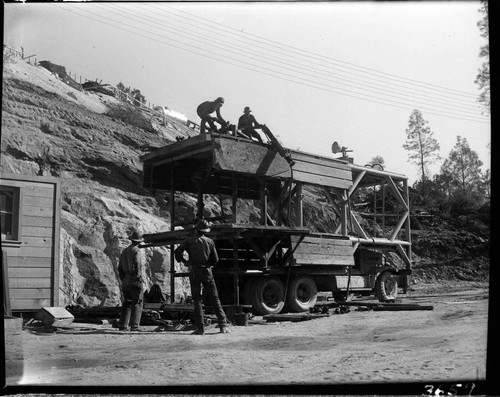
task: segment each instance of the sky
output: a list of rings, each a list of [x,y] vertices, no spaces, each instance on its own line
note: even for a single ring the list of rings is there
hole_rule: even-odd
[[[334,141],[348,148],[356,164],[365,165],[375,156],[383,156],[386,170],[407,175],[411,185],[418,179],[418,167],[408,162],[408,152],[403,149],[410,116],[414,109],[419,109],[440,145],[441,160],[430,166],[431,173],[436,174],[461,135],[484,163],[483,170],[490,168],[490,117],[484,114],[477,100],[480,91],[474,81],[483,60],[479,56],[480,47],[486,44],[476,24],[481,18],[479,1],[439,2],[164,2],[4,3],[4,44],[17,49],[24,48],[25,55],[36,54],[36,61],[47,60],[64,66],[78,80],[97,80],[114,85],[119,83],[139,89],[151,105],[166,106],[198,123],[196,108],[199,103],[222,96],[226,101],[220,112],[226,120],[235,123],[248,105],[259,123],[266,124],[286,147],[329,157],[340,157],[330,150]]]

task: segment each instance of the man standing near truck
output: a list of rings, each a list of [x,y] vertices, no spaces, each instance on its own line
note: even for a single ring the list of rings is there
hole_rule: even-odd
[[[204,320],[202,302],[201,286],[203,285],[203,294],[207,296],[209,303],[213,308],[217,317],[220,330],[220,333],[229,333],[227,326],[227,319],[219,299],[217,289],[211,269],[219,260],[214,241],[205,235],[211,230],[207,221],[203,220],[197,224],[197,235],[186,239],[175,251],[175,259],[179,262],[184,264],[190,268],[190,277],[191,291],[194,302],[194,318],[197,329],[193,334],[198,335],[204,335]],[[188,252],[189,258],[188,262],[183,255],[184,252]]]
[[[142,235],[139,231],[134,230],[129,237],[131,244],[121,253],[119,261],[118,270],[122,284],[123,300],[121,314],[118,326],[120,330],[129,331],[140,331],[139,327],[142,314],[144,297],[143,284],[143,263],[140,250],[139,245],[143,240]]]

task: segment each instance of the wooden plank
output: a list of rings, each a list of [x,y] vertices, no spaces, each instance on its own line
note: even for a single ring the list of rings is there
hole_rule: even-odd
[[[348,238],[323,238],[312,236],[306,236],[303,242],[299,245],[294,254],[297,263],[310,264],[316,263],[322,265],[332,263],[344,263],[347,265],[353,265],[354,261],[353,256],[352,244]],[[295,244],[299,239],[295,236],[291,236],[292,244]]]
[[[323,177],[326,179],[330,179],[336,182],[336,184],[328,185],[340,188],[346,189],[352,186],[351,172],[347,169],[340,169],[338,168],[309,163],[303,163],[294,159],[295,163],[293,168],[294,174],[294,179],[299,180],[299,178],[302,174],[307,175],[312,178],[318,178]]]
[[[54,280],[52,291],[52,301],[53,305],[58,306],[59,304],[59,292],[60,270],[59,262],[60,258],[60,229],[61,207],[61,186],[59,183],[55,185],[55,195],[53,204],[54,218],[54,226],[53,245],[52,249],[53,261],[54,265],[52,267],[52,280]]]
[[[24,194],[30,197],[38,197],[49,198],[53,199],[54,195],[54,187],[47,185],[46,187],[32,186],[24,186],[22,187],[23,193]]]
[[[8,271],[9,278],[50,278],[52,271],[51,267],[26,268],[16,267],[10,267]]]
[[[47,184],[35,184],[35,187],[27,182],[8,181],[4,181],[0,180],[0,184],[3,186],[8,186],[17,187],[22,189],[23,193],[30,197],[39,197],[48,198],[54,199],[54,189],[53,185]]]
[[[37,298],[46,299],[50,299],[51,295],[51,288],[37,288],[33,289],[23,288],[23,289],[20,288],[10,291],[10,297],[18,299],[30,299]]]
[[[12,267],[28,267],[33,268],[46,267],[51,268],[53,263],[51,257],[36,257],[16,256],[10,257],[10,255],[8,259],[9,263],[9,269]]]
[[[296,259],[295,265],[319,265],[348,266],[354,266],[354,258],[344,257],[320,257],[316,258],[312,257],[301,257]]]
[[[50,248],[38,247],[28,247],[22,246],[18,249],[19,251],[18,255],[20,256],[29,257],[46,257],[51,258],[52,256],[52,249]]]
[[[53,227],[54,223],[54,218],[52,217],[30,216],[23,215],[22,218],[22,222],[23,226],[44,227]]]
[[[38,310],[43,307],[52,307],[50,299],[43,299],[45,298],[37,299],[11,299],[11,304],[12,310],[17,311],[26,310],[33,311]]]
[[[4,186],[9,186],[22,188],[27,194],[31,196],[48,197],[54,197],[54,185],[50,184],[30,182],[11,180],[0,179],[0,183]]]
[[[12,289],[21,288],[51,288],[51,280],[48,278],[9,278],[9,287],[12,292]]]
[[[1,171],[0,174],[0,179],[19,181],[30,182],[30,184],[41,184],[39,185],[48,184],[55,184],[59,183],[59,179],[55,177],[40,176],[28,175],[15,174]]]
[[[326,175],[320,175],[308,173],[301,171],[297,171],[297,173],[294,169],[294,180],[298,181],[312,185],[343,188],[348,188],[352,183],[349,181],[333,178]]]
[[[352,243],[348,240],[338,241],[326,239],[319,239],[315,240],[307,240],[300,244],[304,247],[316,247],[320,249],[330,249],[334,248],[343,249],[352,249]],[[296,236],[293,240],[297,240]]]
[[[48,207],[23,206],[23,216],[31,216],[44,217],[48,217],[52,218],[54,214],[54,210],[52,206]]]
[[[158,160],[163,159],[170,157],[175,154],[183,152],[188,152],[197,148],[204,145],[211,144],[212,138],[211,134],[199,134],[201,135],[194,136],[184,140],[167,145],[150,153],[143,155],[138,159],[142,162],[147,162],[154,165]]]
[[[243,141],[215,138],[214,159],[215,166],[218,170],[231,171],[247,174],[278,177],[285,178],[290,178],[291,175],[289,166],[285,159],[278,155],[274,150],[269,147],[255,144]]]
[[[31,237],[23,236],[22,239],[23,244],[22,247],[41,247],[48,248],[53,246],[53,242],[52,238],[48,237]]]
[[[291,155],[293,160],[297,162],[298,161],[304,163],[316,164],[319,165],[334,168],[341,170],[345,170],[351,173],[351,169],[350,164],[345,161],[333,158],[326,157],[315,154],[304,152],[299,151],[291,150]],[[351,179],[351,175],[349,175],[347,179]]]
[[[24,191],[23,200],[23,205],[27,206],[38,207],[52,207],[54,203],[54,198],[52,197],[28,196]]]
[[[21,231],[21,235],[25,237],[52,237],[53,233],[53,228],[51,227],[43,226],[39,227],[33,226],[29,226],[23,225]]]
[[[310,264],[316,263],[320,264],[337,263],[345,263],[349,264],[353,263],[353,256],[351,256],[322,255],[318,254],[319,255],[294,255],[294,259],[295,259],[297,263]]]

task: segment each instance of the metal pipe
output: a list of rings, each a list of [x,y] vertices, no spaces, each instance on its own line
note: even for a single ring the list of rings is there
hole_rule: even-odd
[[[352,236],[350,236],[350,241],[355,243],[358,242],[362,244],[380,245],[391,246],[400,245],[405,246],[409,246],[411,243],[407,241],[398,240],[394,240],[392,241],[387,239],[379,238],[370,238],[366,239]]]

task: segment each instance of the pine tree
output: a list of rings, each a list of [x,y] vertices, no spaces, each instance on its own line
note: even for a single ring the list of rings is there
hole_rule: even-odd
[[[484,179],[480,168],[483,164],[476,152],[470,148],[466,139],[459,136],[457,136],[457,142],[450,152],[449,157],[446,159],[441,168],[441,173],[450,176],[452,185],[463,191],[478,191],[482,186]]]
[[[405,150],[409,151],[409,161],[418,166],[422,179],[424,185],[427,178],[428,165],[436,161],[440,158],[439,153],[440,146],[436,139],[433,137],[433,133],[428,125],[428,122],[423,118],[422,114],[419,110],[415,109],[410,116],[407,130],[406,131],[407,136],[406,143],[402,145]]]

